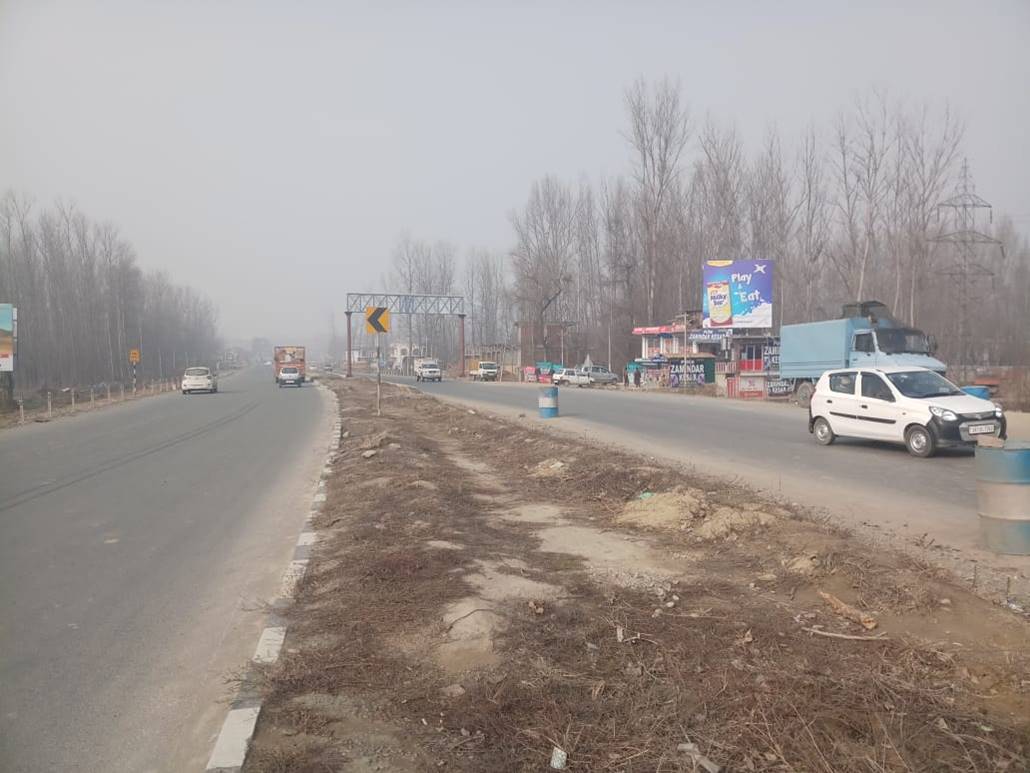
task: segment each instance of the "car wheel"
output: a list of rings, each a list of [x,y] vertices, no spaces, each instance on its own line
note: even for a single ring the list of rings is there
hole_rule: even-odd
[[[830,445],[835,441],[836,437],[828,421],[824,417],[819,417],[815,419],[813,426],[813,433],[816,440],[819,444],[826,446]]]
[[[911,455],[921,458],[928,458],[933,456],[936,450],[936,442],[934,436],[928,428],[921,426],[913,426],[907,431],[905,437],[905,444],[907,449]]]
[[[186,390],[182,390],[182,393],[184,396],[188,394],[188,391]]]

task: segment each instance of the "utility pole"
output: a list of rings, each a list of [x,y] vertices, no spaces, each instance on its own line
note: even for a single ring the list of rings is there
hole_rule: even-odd
[[[955,196],[937,204],[938,218],[942,209],[952,210],[954,223],[953,230],[930,240],[936,243],[954,244],[957,250],[957,262],[940,274],[953,278],[957,301],[955,307],[958,313],[956,347],[961,378],[966,379],[968,366],[975,365],[971,334],[970,310],[973,302],[972,296],[981,280],[994,277],[994,272],[976,261],[979,245],[998,245],[1004,259],[1004,250],[1000,241],[976,230],[976,210],[987,209],[989,222],[993,222],[993,213],[991,204],[977,194],[969,172],[968,160],[964,159]]]

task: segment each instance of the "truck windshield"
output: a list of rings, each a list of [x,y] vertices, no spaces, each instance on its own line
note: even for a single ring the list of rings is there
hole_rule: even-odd
[[[920,354],[930,354],[930,349],[926,335],[919,330],[896,328],[881,328],[876,331],[877,340],[881,351],[887,354],[911,353]]]
[[[936,372],[921,370],[890,373],[886,376],[904,396],[916,399],[957,395],[964,394],[956,386]]]

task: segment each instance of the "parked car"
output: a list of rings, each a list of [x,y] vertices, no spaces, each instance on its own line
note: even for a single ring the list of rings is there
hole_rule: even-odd
[[[564,385],[589,386],[591,383],[590,376],[585,370],[573,368],[560,368],[555,371],[552,377],[552,383],[559,385]]]
[[[938,373],[927,368],[883,367],[879,368],[856,368],[828,371],[819,378],[809,409],[809,430],[821,445],[831,445],[838,436],[885,441],[904,445],[913,456],[930,457],[942,446],[973,446],[978,438],[986,436],[1005,437],[1006,421],[1001,407],[987,400],[967,394]]]
[[[293,366],[284,366],[280,369],[277,381],[280,388],[284,386],[289,386],[302,387],[304,376],[299,367]]]
[[[583,370],[588,374],[590,384],[596,384],[605,385],[618,383],[620,380],[618,376],[610,371],[607,367],[601,366],[591,366]]]
[[[181,390],[184,395],[196,392],[218,393],[218,388],[217,378],[210,368],[204,367],[192,367],[186,369],[181,384]]]

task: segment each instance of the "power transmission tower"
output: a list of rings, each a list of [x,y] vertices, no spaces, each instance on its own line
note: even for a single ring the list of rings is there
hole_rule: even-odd
[[[974,364],[974,350],[972,344],[970,311],[981,289],[981,283],[990,278],[993,282],[994,272],[976,260],[981,245],[998,245],[1004,258],[1004,250],[1000,241],[976,230],[977,210],[987,210],[989,222],[993,222],[993,213],[991,204],[977,194],[969,170],[968,160],[964,158],[955,195],[937,205],[938,218],[943,210],[951,210],[954,229],[929,241],[955,245],[958,260],[939,274],[954,279],[954,290],[957,295],[955,307],[957,311],[957,337],[955,348],[961,378],[967,378],[966,370]]]

